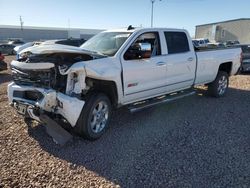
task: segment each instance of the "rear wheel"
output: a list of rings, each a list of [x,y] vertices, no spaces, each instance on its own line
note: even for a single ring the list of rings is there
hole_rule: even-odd
[[[90,140],[95,140],[99,138],[104,133],[108,126],[111,115],[111,104],[109,99],[106,95],[99,93],[93,93],[91,96],[87,97],[86,102],[84,106],[78,121],[75,128],[76,132],[80,135]]]
[[[208,91],[211,96],[216,97],[221,97],[225,95],[228,88],[229,81],[229,77],[227,73],[223,71],[219,71],[216,78],[213,82],[208,85]]]

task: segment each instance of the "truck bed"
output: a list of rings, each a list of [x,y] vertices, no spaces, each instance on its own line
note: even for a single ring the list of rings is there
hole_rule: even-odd
[[[233,66],[229,75],[233,75],[237,73],[239,66],[240,68],[240,61],[241,57],[240,56],[241,52],[241,48],[231,47],[229,48],[204,48],[197,50],[196,49],[197,63],[197,67],[195,84],[204,84],[212,82],[216,77],[218,70],[219,66],[223,63],[225,63],[232,62],[232,66]],[[234,57],[233,59],[230,57]]]

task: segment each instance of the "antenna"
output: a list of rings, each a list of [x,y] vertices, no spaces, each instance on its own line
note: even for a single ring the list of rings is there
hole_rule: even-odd
[[[131,25],[129,25],[127,29],[127,30],[131,30],[136,29]]]

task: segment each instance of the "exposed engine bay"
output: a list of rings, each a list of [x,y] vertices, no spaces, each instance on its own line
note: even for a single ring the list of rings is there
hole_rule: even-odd
[[[39,68],[39,64],[37,64],[37,67],[34,66],[34,69],[30,68],[28,69],[22,68],[21,64],[17,65],[13,62],[11,66],[13,78],[15,83],[23,85],[27,85],[36,87],[51,88],[55,89],[57,91],[64,93],[66,92],[67,76],[65,74],[69,68],[76,62],[93,60],[95,57],[86,54],[68,53],[55,53],[51,54],[40,54],[36,55],[30,54],[31,55],[24,54],[17,62],[30,63],[40,63],[48,62],[54,64],[54,66],[49,68]],[[77,75],[71,75],[74,77],[71,79],[76,79]]]

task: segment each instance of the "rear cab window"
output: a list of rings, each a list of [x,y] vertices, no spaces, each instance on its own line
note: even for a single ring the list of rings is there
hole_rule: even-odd
[[[186,35],[187,34],[183,32],[167,31],[168,32],[164,32],[165,37],[168,50],[168,54],[184,53],[190,51],[188,39]]]

